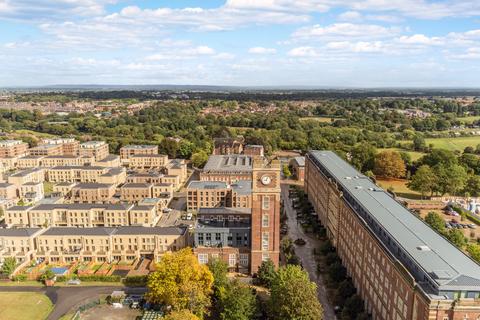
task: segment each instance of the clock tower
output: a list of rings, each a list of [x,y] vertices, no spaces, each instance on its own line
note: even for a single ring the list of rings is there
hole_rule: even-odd
[[[281,192],[280,187],[280,164],[278,160],[273,160],[270,164],[265,164],[263,157],[255,157],[253,161],[252,184],[251,250],[251,274],[256,273],[262,262],[271,259],[277,267],[279,262],[280,240],[280,196]]]

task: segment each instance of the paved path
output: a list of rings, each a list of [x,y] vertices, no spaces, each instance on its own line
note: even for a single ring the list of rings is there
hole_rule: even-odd
[[[87,301],[97,299],[100,294],[109,294],[115,290],[123,290],[129,293],[139,294],[145,292],[145,288],[125,288],[116,286],[108,287],[103,286],[99,287],[95,286],[85,287],[37,287],[20,286],[16,287],[0,287],[0,292],[37,292],[45,294],[50,299],[54,305],[54,308],[46,320],[56,320],[68,312],[77,308],[86,303]]]
[[[313,251],[314,248],[318,247],[319,243],[318,239],[304,232],[301,226],[297,222],[296,212],[292,207],[292,202],[288,194],[289,184],[281,184],[282,198],[284,202],[284,207],[288,217],[287,223],[288,225],[288,235],[292,240],[296,240],[297,238],[301,238],[305,240],[306,244],[302,246],[295,246],[295,252],[305,269],[309,274],[311,280],[317,284],[318,293],[318,297],[324,309],[324,319],[336,319],[336,318],[333,308],[329,302],[327,296],[326,286],[324,284],[323,278],[317,274],[317,265]]]

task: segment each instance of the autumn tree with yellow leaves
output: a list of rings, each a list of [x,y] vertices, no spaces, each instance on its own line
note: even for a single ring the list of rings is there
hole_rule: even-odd
[[[193,254],[191,248],[186,248],[176,252],[165,254],[157,265],[155,271],[149,275],[147,283],[148,292],[146,296],[149,302],[161,304],[171,307],[175,311],[188,310],[192,313],[201,318],[206,314],[211,303],[210,296],[212,294],[213,276],[206,265],[201,265]]]

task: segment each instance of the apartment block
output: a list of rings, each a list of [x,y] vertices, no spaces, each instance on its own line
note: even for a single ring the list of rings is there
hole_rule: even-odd
[[[51,156],[44,157],[40,160],[41,166],[48,168],[56,167],[73,166],[84,166],[91,165],[95,163],[94,157],[83,156],[69,155],[57,155]]]
[[[480,315],[480,266],[461,251],[400,204],[386,192],[331,151],[311,151],[306,155],[305,172],[305,190],[340,257],[359,294],[365,302],[366,310],[372,315],[372,319],[409,319],[439,320],[478,319]]]
[[[20,140],[1,140],[0,143],[0,158],[8,158],[19,157],[24,156],[28,154],[28,144]]]
[[[226,175],[230,171],[234,177],[224,177],[219,181],[199,181],[188,190],[188,197],[191,207],[196,207],[198,219],[194,231],[194,251],[200,263],[206,263],[213,258],[220,258],[228,264],[230,270],[255,274],[262,262],[271,259],[278,266],[279,259],[280,237],[279,233],[280,217],[280,165],[278,161],[267,163],[260,157],[253,159],[245,156],[240,162],[230,160],[239,156],[210,156],[227,161],[221,162],[222,174]],[[250,176],[239,179],[239,169],[227,170],[223,169],[230,162],[243,169],[247,168]],[[247,159],[254,160],[247,165],[242,161]],[[235,203],[236,207],[224,207]],[[236,181],[230,184],[225,181]],[[241,175],[246,175],[245,170]]]
[[[70,200],[75,203],[105,203],[110,202],[111,198],[115,195],[116,188],[116,184],[96,183],[80,183],[75,185],[72,189],[70,193]]]
[[[263,157],[264,155],[264,149],[263,145],[246,145],[244,148],[243,153],[244,155],[255,156],[259,156]]]
[[[192,181],[187,188],[187,210],[192,211],[196,211],[202,208],[227,207],[232,207],[251,208],[252,202],[251,191],[252,193],[252,181],[242,180],[230,185],[225,182],[219,181]]]
[[[132,226],[115,228],[100,227],[94,228],[50,228],[35,238],[36,246],[35,258],[43,259],[49,263],[78,261],[87,262],[93,261],[98,262],[131,261],[142,258],[150,259],[157,263],[165,253],[180,250],[188,245],[188,233],[186,227],[138,227]]]
[[[239,136],[235,138],[214,138],[214,147],[213,154],[216,155],[223,155],[240,154],[243,152],[244,138],[241,136]]]
[[[27,202],[32,203],[37,202],[44,198],[44,186],[42,182],[29,182],[20,186],[18,190],[19,194],[19,197]]]
[[[17,188],[14,184],[8,183],[0,183],[0,199],[13,199],[17,198]]]
[[[166,175],[173,176],[179,176],[180,183],[184,183],[188,177],[187,169],[187,165],[184,159],[170,159],[165,167]]]
[[[154,145],[128,145],[121,148],[120,149],[120,157],[122,161],[128,163],[128,161],[132,156],[139,155],[153,155],[158,154],[158,146]]]
[[[109,155],[109,148],[108,144],[104,141],[89,141],[80,144],[79,153],[80,156],[82,156],[94,157],[96,162],[105,158]]]
[[[22,169],[33,168],[42,166],[42,161],[44,157],[42,156],[29,155],[27,156],[21,157],[17,159],[16,166],[18,169]]]
[[[5,221],[8,227],[24,228],[29,227],[44,227],[48,226],[59,227],[113,227],[133,225],[144,226],[155,226],[161,216],[161,211],[157,210],[154,204],[141,204],[137,205],[120,203],[116,204],[74,203],[63,203],[59,204],[41,204],[34,206],[27,206],[23,207],[17,206],[9,208],[5,211]]]
[[[108,167],[120,167],[122,164],[118,155],[110,154],[108,156],[101,160],[95,162],[96,167],[97,166]]]
[[[47,169],[47,180],[54,183],[71,182],[80,182],[85,183],[90,182],[107,183],[118,184],[123,183],[126,179],[126,172],[125,168],[109,168],[97,166],[59,166]]]
[[[10,229],[0,228],[0,264],[3,264],[6,258],[10,257],[14,257],[19,264],[33,259],[35,252],[35,238],[43,231],[39,228]]]
[[[138,154],[130,157],[129,160],[129,168],[136,170],[159,170],[164,169],[168,162],[168,156],[159,154]]]
[[[162,183],[162,180],[164,176],[164,174],[157,172],[148,172],[146,173],[133,173],[128,175],[126,179],[127,184],[128,183],[142,183],[155,184]]]
[[[151,198],[152,194],[153,184],[143,183],[125,183],[120,189],[120,200],[130,202],[137,202],[145,198]]]
[[[79,154],[80,145],[79,141],[78,141],[73,138],[55,138],[49,139],[51,138],[47,139],[42,139],[41,144],[44,145],[57,145],[61,146],[62,152],[61,154],[63,155],[78,156]]]
[[[18,187],[26,183],[34,182],[37,183],[42,182],[42,184],[45,180],[45,170],[42,168],[30,168],[28,169],[22,170],[10,175],[7,179],[8,183],[14,184]]]
[[[253,159],[251,156],[241,155],[211,155],[200,175],[200,181],[223,181],[229,184],[242,180],[251,180],[253,167]]]
[[[46,144],[44,145],[39,145],[35,147],[29,149],[29,155],[34,156],[51,156],[62,155],[63,153],[63,149],[61,145],[55,145]]]
[[[71,192],[76,183],[72,182],[61,182],[63,183],[58,183],[54,185],[53,186],[53,193],[57,194],[63,197],[69,197],[71,196]]]

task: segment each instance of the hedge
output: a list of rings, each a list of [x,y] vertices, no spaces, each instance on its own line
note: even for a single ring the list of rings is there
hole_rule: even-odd
[[[82,281],[88,281],[109,282],[119,282],[121,279],[121,277],[116,275],[109,275],[111,276],[103,275],[89,275],[85,276],[79,276],[78,279],[80,279]]]
[[[141,287],[146,286],[147,282],[148,276],[144,275],[142,276],[127,276],[127,277],[123,279],[123,283],[127,286],[132,287]]]
[[[19,274],[17,275],[12,277],[13,282],[14,281],[18,281],[22,282],[27,280],[27,275],[25,274]]]
[[[480,225],[480,219],[473,215],[472,215],[470,211],[464,209],[457,206],[453,206],[453,209],[460,214],[464,214],[468,220],[472,221],[473,222],[478,225]]]

